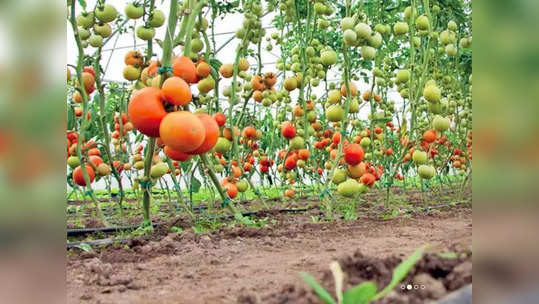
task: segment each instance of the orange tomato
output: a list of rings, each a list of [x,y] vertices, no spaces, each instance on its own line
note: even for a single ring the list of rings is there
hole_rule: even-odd
[[[198,82],[198,78],[195,65],[190,58],[185,56],[182,56],[175,59],[172,66],[174,75],[181,78],[189,83],[194,83]]]
[[[159,89],[151,87],[146,87],[135,93],[131,99],[128,108],[129,117],[134,127],[141,133],[150,137],[159,137],[159,129],[161,122],[167,113],[164,108],[161,98],[161,93]]]
[[[212,149],[215,145],[218,139],[219,135],[219,127],[217,123],[211,116],[207,114],[202,113],[196,115],[202,123],[204,127],[205,131],[205,136],[204,140],[200,146],[196,149],[188,153],[190,154],[202,154],[207,152]]]
[[[174,105],[183,106],[191,101],[192,95],[189,86],[182,78],[178,77],[170,77],[164,81],[163,85],[161,89],[161,93],[164,100]]]
[[[202,121],[194,114],[186,111],[170,112],[162,119],[159,129],[159,134],[166,145],[181,152],[188,153],[197,149],[203,144],[206,136],[205,127]]]

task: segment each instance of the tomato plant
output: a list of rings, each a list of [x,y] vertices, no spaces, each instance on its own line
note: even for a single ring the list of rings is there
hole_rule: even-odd
[[[104,183],[112,196],[113,183],[120,191],[119,210],[128,188],[142,204],[144,225],[151,225],[152,189],[165,187],[171,201],[169,182],[184,211],[194,220],[192,196],[203,188],[220,196],[221,206],[238,216],[237,199],[250,190],[266,206],[268,187],[278,188],[282,199],[294,200],[311,190],[322,200],[329,219],[334,217],[336,201],[354,199],[374,188],[387,191],[386,208],[394,185],[415,187],[418,182],[422,190],[454,186],[451,182],[467,183],[471,172],[472,150],[471,2],[462,0],[445,1],[425,0],[396,1],[258,0],[229,1],[203,0],[169,1],[135,0],[122,7],[113,1],[70,1],[68,22],[74,36],[77,60],[67,66],[68,95],[67,166],[69,187],[92,200],[100,213],[94,190]],[[131,37],[133,46],[112,50],[123,54],[122,80],[107,81],[108,65],[103,59],[106,47],[119,37]],[[217,45],[216,32],[222,19],[233,14],[242,16],[241,24],[222,45]],[[232,40],[236,46],[226,57],[221,52]],[[266,64],[269,55],[276,64]],[[268,27],[261,20],[270,20]]]

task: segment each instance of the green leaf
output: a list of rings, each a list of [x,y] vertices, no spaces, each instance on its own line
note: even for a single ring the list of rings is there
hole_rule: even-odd
[[[343,304],[366,304],[370,302],[376,294],[377,290],[377,285],[373,282],[368,281],[360,284],[350,289],[345,291],[343,295]]]
[[[86,9],[86,5],[87,7],[85,0],[78,0],[79,4],[81,5],[83,9]]]
[[[82,243],[80,244],[75,246],[75,247],[80,249],[86,252],[91,252],[93,250],[91,246],[92,245],[90,245],[86,243]]]
[[[209,64],[213,69],[214,67],[215,71],[218,71],[222,64],[222,62],[217,59],[213,58],[210,58],[209,60]]]
[[[441,253],[438,255],[442,258],[450,259],[454,259],[458,258],[458,255],[454,252],[448,252],[446,253]]]
[[[198,193],[201,186],[202,185],[200,181],[193,176],[191,178],[190,187],[192,188],[190,188],[193,193]]]
[[[305,281],[315,292],[322,301],[327,304],[335,304],[335,301],[327,291],[319,284],[316,281],[313,277],[306,273],[302,272],[301,275],[302,277]]]
[[[405,278],[407,274],[411,269],[421,258],[424,250],[426,246],[423,246],[415,251],[408,259],[402,262],[393,270],[393,274],[392,281],[380,292],[372,299],[374,300],[378,299],[384,296],[388,293],[401,281]]]

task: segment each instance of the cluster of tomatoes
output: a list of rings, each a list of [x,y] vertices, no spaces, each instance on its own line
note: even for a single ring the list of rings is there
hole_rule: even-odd
[[[182,56],[175,59],[172,67],[174,76],[168,78],[161,84],[161,75],[157,75],[159,65],[155,63],[147,68],[148,75],[155,75],[152,80],[153,86],[145,87],[133,93],[128,108],[129,117],[135,128],[141,133],[150,137],[159,138],[164,144],[165,154],[175,160],[186,158],[189,155],[203,154],[215,146],[219,133],[219,126],[214,118],[204,113],[193,113],[177,108],[187,105],[192,99],[191,90],[189,85],[198,82],[197,68],[190,58]]]
[[[111,173],[111,169],[108,164],[105,163],[101,157],[101,152],[97,147],[96,141],[89,140],[81,144],[81,154],[85,162],[85,166],[89,179],[90,183],[94,182],[96,175],[98,178],[107,176]],[[66,134],[67,140],[67,164],[72,169],[71,176],[74,183],[80,186],[86,186],[86,182],[84,178],[81,165],[81,161],[77,153],[77,148],[79,137],[77,132],[69,132]],[[114,161],[113,164],[118,171],[123,170],[123,165],[118,161]]]

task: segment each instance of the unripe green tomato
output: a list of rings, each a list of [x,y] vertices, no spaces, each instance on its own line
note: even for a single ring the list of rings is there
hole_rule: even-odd
[[[309,45],[306,49],[306,55],[310,57],[314,56],[315,55],[315,51],[314,47],[310,46]]]
[[[268,98],[263,98],[262,103],[263,106],[268,107],[272,104],[272,100]]]
[[[379,48],[381,45],[383,41],[382,36],[378,33],[376,33],[372,35],[368,38],[369,45],[375,48]]]
[[[103,37],[102,37],[99,35],[94,34],[93,36],[92,34],[88,41],[91,46],[95,48],[101,47],[103,43]]]
[[[454,42],[456,38],[456,34],[453,32],[449,30],[445,30],[440,33],[440,38],[439,36],[440,42],[444,45],[446,45]]]
[[[216,152],[223,153],[225,153],[229,151],[231,147],[232,143],[227,139],[223,137],[219,137],[216,144],[214,148]]]
[[[419,37],[415,36],[416,37],[413,37],[412,41],[415,47],[417,47],[417,48],[421,46],[421,39]]]
[[[93,26],[95,21],[94,18],[94,13],[92,12],[86,13],[88,12],[84,12],[79,15],[78,15],[76,19],[78,27],[79,26],[88,29],[92,27]]]
[[[131,81],[137,80],[140,76],[140,70],[133,66],[129,65],[125,67],[123,71],[123,75],[126,80]]]
[[[340,24],[342,31],[345,31],[349,29],[353,29],[355,24],[354,22],[354,18],[352,17],[346,17],[342,19],[341,20]]]
[[[405,69],[404,70],[400,70],[397,72],[396,79],[396,83],[406,83],[410,80],[411,74],[409,70]]]
[[[382,35],[387,33],[386,30],[386,29],[385,25],[381,24],[376,24],[374,28],[375,31],[381,34],[382,34]]]
[[[325,29],[329,27],[329,21],[325,19],[320,19],[318,22],[318,26],[323,29]]]
[[[360,142],[360,144],[364,149],[368,148],[371,144],[371,139],[368,137],[363,137]]]
[[[243,179],[241,180],[239,180],[236,184],[236,186],[239,192],[242,193],[246,191],[248,189],[249,185],[247,181]]]
[[[378,68],[374,68],[373,71],[373,75],[376,77],[381,77],[383,76],[383,72],[382,70]]]
[[[347,180],[339,184],[337,188],[337,193],[345,197],[352,197],[361,191],[360,186],[358,182],[354,179],[347,179]]]
[[[443,112],[443,107],[441,103],[430,103],[429,101],[428,106],[428,111],[434,114],[442,114]]]
[[[420,167],[419,165],[418,172],[419,176],[424,179],[430,179],[435,176],[436,172],[433,166],[427,165],[421,165]]]
[[[110,25],[107,23],[103,23],[101,24],[95,24],[94,27],[94,32],[104,38],[106,38],[110,37],[112,33],[112,29]]]
[[[78,33],[81,40],[87,40],[90,36],[91,35],[89,31],[86,29],[82,27],[79,27],[78,29]]]
[[[332,180],[333,183],[338,185],[339,184],[345,181],[347,177],[347,173],[346,170],[342,169],[336,169],[333,175]]]
[[[155,30],[152,28],[147,28],[144,26],[138,26],[136,30],[137,37],[142,40],[147,41],[152,40],[155,34]]]
[[[352,99],[350,102],[349,109],[349,113],[358,113],[359,111],[359,104],[357,99]]]
[[[361,53],[362,57],[366,60],[371,60],[375,58],[376,54],[376,49],[372,47],[368,46],[363,46],[361,49]]]
[[[420,30],[428,30],[429,26],[429,20],[427,16],[426,15],[422,15],[418,17],[415,22],[416,28]]]
[[[437,115],[433,120],[433,126],[437,131],[442,132],[448,130],[450,126],[450,119],[446,117],[444,117]]]
[[[323,4],[319,2],[316,2],[314,5],[314,9],[316,13],[316,14],[320,15],[324,15],[326,11],[326,6]]]
[[[372,29],[371,28],[368,24],[361,22],[354,27],[354,29],[358,38],[365,40],[369,39],[372,33]]]
[[[115,7],[109,4],[106,4],[102,7],[97,7],[94,12],[96,18],[102,22],[105,23],[111,22],[115,20],[117,16],[118,13]]]
[[[321,52],[321,56],[322,64],[326,65],[324,66],[329,66],[334,65],[337,61],[337,54],[336,52],[332,50],[327,50],[329,51],[325,51]]]
[[[337,105],[331,105],[326,111],[326,116],[329,121],[334,122],[342,121],[344,118],[345,114],[344,110],[340,105],[336,104]]]
[[[452,57],[456,56],[458,51],[455,45],[451,44],[447,44],[445,48],[445,52],[448,56],[452,56]]]
[[[407,89],[402,89],[401,91],[400,89],[400,94],[402,98],[408,98],[409,96],[409,90]]]
[[[331,104],[335,104],[340,102],[342,98],[342,95],[340,90],[332,89],[334,90],[330,90],[328,94],[328,100]]]
[[[161,162],[159,162],[151,167],[150,174],[151,177],[154,178],[159,178],[166,174],[167,173],[169,168],[168,167],[165,163]]]
[[[191,51],[195,53],[196,53],[200,52],[203,48],[203,44],[201,40],[199,39],[195,39],[191,40]]]
[[[165,20],[165,16],[163,12],[157,9],[154,9],[152,13],[151,11],[151,17],[149,20],[148,24],[152,27],[156,28],[160,27],[164,24]]]
[[[350,46],[354,46],[356,44],[357,40],[357,35],[355,31],[351,29],[347,29],[349,30],[345,30],[343,34],[343,38],[345,43]]]
[[[305,142],[303,138],[299,136],[297,136],[290,140],[290,148],[296,150],[301,149],[305,147]]]
[[[448,29],[452,31],[455,31],[459,28],[458,27],[455,21],[452,20],[448,22]]]
[[[72,168],[74,168],[80,165],[80,161],[78,157],[74,156],[70,156],[67,160],[67,164]]]
[[[415,164],[420,165],[425,164],[427,160],[427,153],[423,151],[417,150],[416,149],[412,155],[412,159]]]
[[[440,101],[441,97],[441,90],[435,85],[430,84],[430,85],[427,84],[424,89],[423,92],[423,97],[428,101],[432,103],[437,103]]]
[[[411,6],[409,6],[405,8],[404,15],[405,20],[409,20],[410,18],[414,19],[417,15],[417,11],[418,10],[414,9],[412,14],[412,10]]]
[[[395,35],[401,35],[405,34],[409,31],[409,27],[407,23],[403,22],[397,22],[394,26],[393,30]]]

